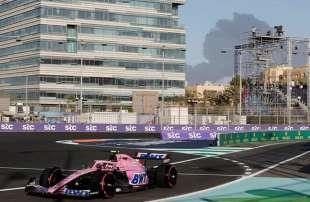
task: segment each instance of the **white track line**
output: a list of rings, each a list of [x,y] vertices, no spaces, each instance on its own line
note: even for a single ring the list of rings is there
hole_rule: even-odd
[[[189,162],[203,159],[209,158],[211,157],[205,156],[203,157],[201,157],[189,159],[181,161],[170,163],[173,165],[185,163]]]
[[[244,180],[254,177],[268,171],[277,167],[290,161],[294,160],[310,153],[310,151],[308,151],[303,153],[288,159],[273,165],[266,168],[262,170],[252,174],[245,177],[240,178],[236,180],[210,188],[203,190],[198,191],[182,195],[171,197],[156,200],[148,201],[151,202],[161,202],[165,201],[178,199],[192,196],[210,191],[216,190],[220,188],[226,187],[228,186]]]
[[[178,175],[185,176],[215,176],[230,177],[242,177],[246,175],[237,175],[221,174],[216,174],[200,173],[178,173]]]
[[[4,189],[0,189],[0,192],[10,191],[21,190],[25,188],[26,187],[18,187],[16,188],[10,188]]]

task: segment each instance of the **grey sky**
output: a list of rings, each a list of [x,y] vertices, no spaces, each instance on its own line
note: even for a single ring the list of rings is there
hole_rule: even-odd
[[[188,45],[187,58],[188,64],[195,65],[207,60],[203,56],[203,46],[206,34],[213,28],[215,27],[217,21],[221,19],[233,19],[233,13],[252,14],[260,20],[265,21],[272,26],[280,24],[284,25],[288,35],[293,36],[310,37],[310,27],[308,24],[308,20],[310,17],[310,0],[255,0],[187,0],[187,4],[180,9],[181,23],[187,28],[187,47]]]

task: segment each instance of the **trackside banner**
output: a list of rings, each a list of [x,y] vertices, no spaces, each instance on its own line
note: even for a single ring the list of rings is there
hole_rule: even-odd
[[[216,140],[217,137],[217,133],[216,132],[198,131],[187,131],[175,130],[173,131],[163,131],[161,134],[161,138],[164,140]]]
[[[223,125],[210,125],[208,126],[164,126],[162,131],[161,136],[163,140],[215,140],[218,134],[225,134],[253,132],[265,132],[286,131],[306,131],[310,130],[310,127],[306,125],[248,125],[229,125],[231,126]]]
[[[160,126],[156,125],[150,125],[118,124],[69,124],[59,123],[55,124],[41,123],[0,123],[0,132],[81,132],[83,133],[88,132],[92,132],[96,133],[96,132],[119,133],[160,133]]]
[[[310,130],[309,125],[240,125],[201,125],[197,126],[189,125],[164,125],[162,131],[160,125],[146,125],[124,124],[83,124],[57,123],[53,124],[45,123],[6,123],[2,122],[0,125],[0,132],[69,132],[94,133],[101,132],[108,133],[162,133],[163,139],[211,139],[217,134],[221,133],[255,132],[264,131],[301,131]],[[171,132],[175,132],[174,136]]]

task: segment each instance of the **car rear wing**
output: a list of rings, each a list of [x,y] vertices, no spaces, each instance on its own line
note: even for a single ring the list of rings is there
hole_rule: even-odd
[[[170,155],[161,153],[152,153],[142,152],[138,152],[136,155],[136,159],[143,160],[160,160],[164,162],[170,162],[171,158],[170,159]]]

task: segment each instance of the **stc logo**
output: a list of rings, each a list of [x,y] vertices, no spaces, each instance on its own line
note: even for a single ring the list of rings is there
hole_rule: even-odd
[[[180,133],[175,132],[171,131],[173,132],[168,132],[167,134],[167,138],[170,139],[181,139]]]
[[[188,126],[182,126],[181,130],[184,131],[191,131],[192,129],[192,127]]]
[[[309,130],[309,127],[307,126],[302,126],[301,125],[300,130]]]
[[[69,125],[65,125],[65,131],[76,131],[77,130],[77,126],[75,125],[67,124]]]
[[[251,129],[253,131],[259,131],[260,129],[260,127],[258,126],[252,126]]]
[[[287,126],[283,129],[286,131],[292,131],[294,128],[290,126]]]
[[[200,129],[198,130],[205,131],[209,131],[210,129],[210,127],[206,126],[202,126],[198,128]]]
[[[217,126],[217,131],[226,131],[227,129],[227,127],[223,126],[219,126],[218,128]]]
[[[234,126],[234,131],[243,131],[244,129],[244,127],[240,126],[236,126],[235,128]]]
[[[22,125],[22,130],[27,131],[33,131],[35,128],[35,126],[31,124],[26,124]]]
[[[270,126],[266,129],[269,131],[276,131],[278,128],[275,126]]]
[[[126,125],[125,127],[125,131],[128,132],[136,132],[137,130],[136,126],[132,125]]]
[[[118,129],[116,125],[107,125],[109,126],[105,126],[107,127],[105,128],[107,132],[117,132],[117,128]]]
[[[174,127],[172,126],[164,126],[163,129],[165,131],[173,131],[174,129]]]
[[[201,133],[195,132],[190,132],[188,135],[190,139],[201,139],[202,137]]]
[[[210,134],[210,138],[212,139],[216,139],[217,137],[217,133],[215,132],[211,133]]]
[[[144,128],[145,132],[156,132],[156,127],[154,126],[145,126]]]
[[[54,125],[53,125],[47,124],[49,125],[44,125],[44,131],[55,131],[56,130],[56,126]]]
[[[14,128],[15,127],[11,124],[1,124],[1,130],[13,130]]]
[[[97,126],[91,125],[86,125],[85,130],[88,131],[96,132],[97,130]]]

